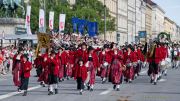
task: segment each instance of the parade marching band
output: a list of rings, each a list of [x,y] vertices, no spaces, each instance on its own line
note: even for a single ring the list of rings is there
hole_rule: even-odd
[[[30,52],[26,53],[24,48],[20,47],[14,55],[13,58],[12,72],[14,85],[17,86],[19,93],[22,89],[24,92],[23,96],[27,95],[30,73],[33,67],[36,69],[38,80],[43,87],[47,87],[48,91],[48,95],[58,94],[58,85],[59,83],[72,78],[77,81],[77,89],[82,96],[84,90],[86,89],[90,91],[93,91],[96,82],[96,78],[99,77],[102,79],[102,85],[108,82],[112,82],[112,88],[117,91],[119,91],[120,87],[123,82],[129,83],[133,83],[133,80],[137,78],[140,74],[142,68],[149,68],[147,73],[150,78],[150,83],[157,84],[159,79],[164,75],[166,76],[168,68],[171,66],[174,68],[178,68],[179,64],[179,59],[180,53],[178,50],[178,45],[171,47],[167,43],[154,42],[150,44],[146,44],[144,45],[140,44],[128,45],[120,47],[115,43],[104,44],[103,47],[98,47],[94,48],[93,46],[89,45],[85,42],[83,42],[76,47],[72,45],[61,45],[60,47],[50,48],[46,49],[44,53],[39,52],[34,60],[30,59]],[[0,62],[2,60],[0,55]],[[172,51],[173,49],[173,55]]]

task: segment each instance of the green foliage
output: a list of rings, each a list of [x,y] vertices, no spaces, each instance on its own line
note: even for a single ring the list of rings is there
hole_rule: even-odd
[[[100,1],[96,0],[76,0],[76,4],[74,5],[68,5],[70,4],[66,1],[68,0],[46,0],[46,24],[48,29],[49,10],[50,11],[54,11],[55,13],[55,22],[54,20],[55,26],[54,24],[55,29],[58,29],[59,15],[59,14],[64,13],[66,14],[66,25],[65,30],[71,32],[72,32],[72,28],[71,19],[73,17],[77,17],[83,19],[85,19],[91,21],[96,21],[98,22],[99,32],[100,33],[104,32],[104,11],[105,7],[104,6]],[[31,28],[33,32],[36,31],[38,31],[38,27],[39,11],[40,6],[39,1],[40,0],[30,0],[31,10]],[[107,7],[107,31],[114,31],[115,29],[115,18],[114,18],[109,15],[109,11]],[[25,18],[25,16],[22,16],[22,14],[21,9],[18,9],[18,11],[17,16],[20,17]]]

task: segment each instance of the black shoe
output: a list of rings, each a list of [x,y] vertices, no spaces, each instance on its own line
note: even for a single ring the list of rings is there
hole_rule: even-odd
[[[53,92],[51,91],[49,91],[48,95],[53,95]]]
[[[87,86],[87,90],[90,90],[90,86]]]
[[[105,84],[106,81],[102,81],[102,84]]]
[[[19,88],[17,89],[19,93],[20,92],[23,91]]]
[[[27,92],[26,90],[22,96],[27,96]]]
[[[129,83],[132,83],[132,81],[129,81]]]
[[[93,88],[90,88],[91,93],[93,90]]]
[[[43,84],[42,87],[45,87],[45,84]]]
[[[81,95],[82,95],[82,92],[78,93]]]
[[[69,77],[67,77],[67,80],[69,80]]]
[[[154,85],[157,85],[157,82],[154,82]]]
[[[55,94],[58,94],[58,89],[55,89]]]
[[[49,87],[48,90],[49,91],[50,91]]]
[[[117,87],[117,91],[120,91],[119,87],[118,89]]]
[[[153,83],[153,79],[152,80],[151,78],[150,83]]]
[[[156,80],[160,80],[162,77],[160,75],[159,78]]]
[[[113,87],[114,91],[116,89],[116,85],[114,85]]]
[[[128,79],[124,79],[124,80],[127,84],[128,80]]]

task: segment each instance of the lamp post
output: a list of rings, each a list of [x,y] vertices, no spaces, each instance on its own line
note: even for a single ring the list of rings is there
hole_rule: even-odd
[[[106,15],[107,11],[106,6],[106,0],[104,0],[104,40],[106,40],[106,28],[107,30],[106,25]]]

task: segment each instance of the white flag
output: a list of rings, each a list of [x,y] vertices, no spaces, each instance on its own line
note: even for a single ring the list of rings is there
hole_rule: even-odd
[[[32,35],[30,25],[30,18],[31,10],[31,6],[29,4],[27,7],[26,18],[25,27],[28,35]]]
[[[53,30],[54,26],[54,13],[55,12],[51,11],[49,13],[49,29],[52,30]]]
[[[44,20],[45,22],[44,15],[45,17],[44,13],[45,14],[43,9],[40,9],[39,12],[39,29],[44,29],[45,25]]]
[[[65,22],[66,14],[60,14],[59,17],[59,32],[64,31],[65,27]]]

